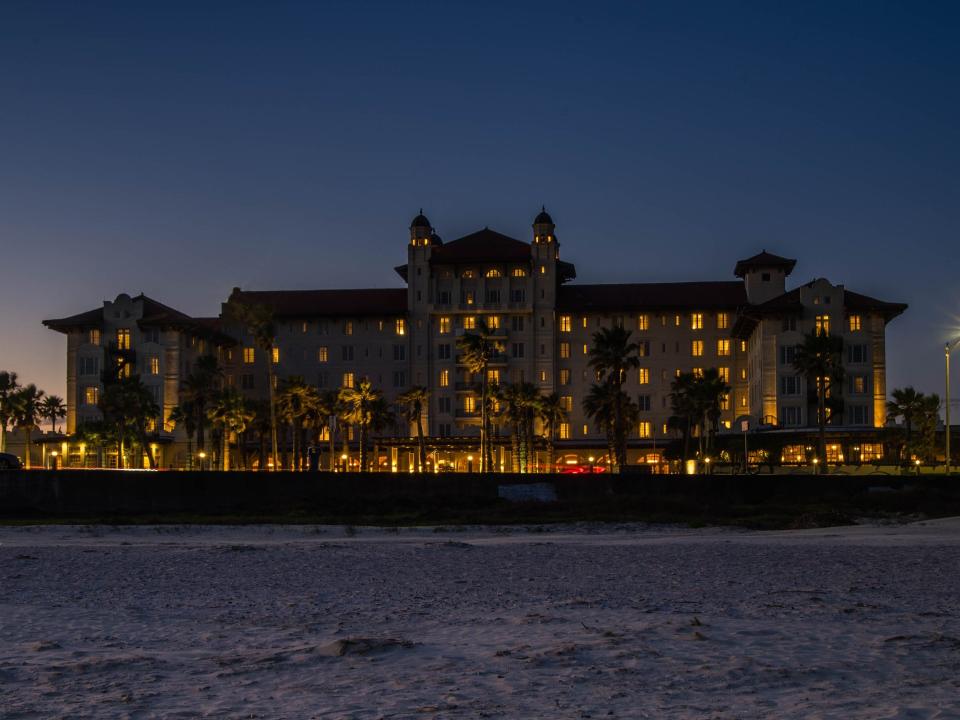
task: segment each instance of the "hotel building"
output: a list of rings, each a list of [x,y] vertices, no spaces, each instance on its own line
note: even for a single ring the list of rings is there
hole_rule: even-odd
[[[818,330],[841,335],[844,341],[843,412],[832,419],[831,432],[841,431],[850,447],[866,447],[865,461],[882,452],[869,431],[885,425],[885,327],[907,306],[875,299],[820,279],[786,290],[796,262],[764,251],[735,263],[731,281],[578,285],[575,265],[560,258],[560,245],[552,217],[544,210],[534,220],[528,242],[487,229],[444,243],[421,211],[410,224],[406,263],[395,268],[405,287],[386,289],[233,291],[229,300],[269,306],[276,320],[275,350],[270,358],[225,311],[217,318],[192,318],[148,298],[123,295],[99,309],[44,324],[67,335],[67,433],[98,416],[99,371],[121,351],[155,394],[163,414],[156,424],[162,466],[185,466],[185,436],[168,421],[182,383],[196,356],[215,353],[225,371],[225,382],[253,397],[266,397],[266,363],[271,361],[276,378],[299,376],[322,390],[351,386],[366,376],[390,401],[414,385],[428,387],[431,401],[422,421],[431,446],[456,467],[478,445],[480,414],[475,382],[457,354],[456,338],[483,325],[501,349],[490,362],[490,380],[500,383],[532,382],[544,393],[557,392],[567,412],[556,446],[561,463],[606,456],[604,435],[583,413],[582,402],[596,378],[588,365],[592,336],[599,328],[623,325],[639,345],[640,367],[628,377],[623,389],[640,404],[641,419],[629,439],[628,461],[660,464],[664,447],[677,438],[669,429],[671,381],[678,374],[715,367],[733,389],[722,408],[721,431],[740,432],[740,421],[748,418],[751,429],[792,434],[801,445],[816,421],[815,395],[793,368],[793,354],[804,333]],[[382,434],[379,466],[406,470],[412,459],[411,429],[400,424]],[[505,429],[498,449],[499,463],[508,467],[509,435]],[[794,449],[785,452],[785,460],[801,461]],[[843,446],[838,443],[833,454],[843,456]]]

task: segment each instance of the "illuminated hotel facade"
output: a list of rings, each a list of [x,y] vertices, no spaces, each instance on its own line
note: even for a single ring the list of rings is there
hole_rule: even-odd
[[[732,389],[722,408],[721,431],[739,432],[741,419],[749,419],[750,427],[799,435],[816,425],[816,406],[804,380],[793,369],[793,351],[805,333],[820,329],[844,339],[843,410],[830,427],[865,448],[864,461],[879,453],[868,432],[885,424],[885,327],[906,305],[878,300],[817,279],[788,291],[786,286],[796,261],[764,252],[735,263],[733,280],[626,284],[577,284],[575,265],[561,259],[555,224],[545,210],[536,216],[528,242],[485,229],[449,242],[443,242],[422,212],[410,223],[406,263],[396,268],[406,287],[383,289],[247,291],[235,288],[229,300],[269,306],[276,320],[275,351],[270,359],[243,327],[222,312],[219,318],[192,318],[148,298],[122,295],[99,309],[44,324],[67,335],[67,433],[100,415],[95,403],[102,389],[96,374],[118,344],[127,348],[134,368],[154,394],[164,414],[156,424],[161,466],[185,466],[186,438],[168,420],[192,363],[200,354],[215,353],[224,369],[226,383],[253,397],[267,397],[266,362],[272,362],[276,378],[299,376],[322,391],[354,385],[364,376],[391,401],[413,386],[427,387],[431,396],[422,421],[431,446],[454,467],[478,447],[480,417],[476,383],[459,357],[456,339],[485,325],[499,350],[489,365],[490,380],[497,383],[531,382],[543,393],[557,392],[566,412],[556,444],[559,463],[584,463],[589,455],[600,461],[606,453],[605,435],[584,413],[581,403],[596,379],[588,364],[593,334],[601,328],[622,325],[639,345],[640,365],[625,381],[624,390],[639,403],[641,419],[629,438],[629,462],[654,462],[677,435],[669,430],[671,380],[679,373],[716,368]],[[400,422],[382,433],[379,467],[406,470],[412,462],[411,428]],[[497,463],[508,468],[509,430],[501,430]]]

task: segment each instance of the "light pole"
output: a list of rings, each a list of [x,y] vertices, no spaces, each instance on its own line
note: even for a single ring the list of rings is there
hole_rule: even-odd
[[[945,461],[946,473],[949,477],[951,473],[951,446],[950,405],[950,353],[960,342],[960,337],[945,344]]]

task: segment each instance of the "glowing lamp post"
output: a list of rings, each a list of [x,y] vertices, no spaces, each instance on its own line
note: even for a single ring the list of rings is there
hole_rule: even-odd
[[[341,455],[341,468],[342,466],[341,472],[347,472],[348,466],[348,455],[345,453]]]
[[[474,457],[472,454],[468,454],[467,459],[467,469],[468,473],[472,473],[473,471],[473,463]]]
[[[204,461],[206,457],[206,452],[202,451],[198,453],[198,457],[200,461],[200,470],[202,471],[204,468]]]

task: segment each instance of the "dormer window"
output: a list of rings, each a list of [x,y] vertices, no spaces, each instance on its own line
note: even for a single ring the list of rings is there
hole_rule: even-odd
[[[473,279],[477,276],[474,270],[464,270],[461,275],[461,279]]]
[[[486,271],[485,276],[488,278],[501,278],[502,274],[500,270],[495,268],[491,268]]]
[[[527,272],[525,268],[520,267],[516,267],[511,270],[511,277],[517,277],[521,278],[527,276]]]

